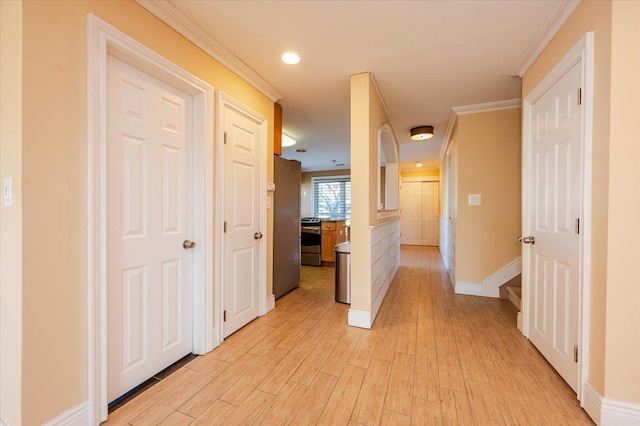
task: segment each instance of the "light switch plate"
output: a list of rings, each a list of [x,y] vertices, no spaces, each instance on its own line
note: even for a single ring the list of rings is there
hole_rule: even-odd
[[[468,205],[471,206],[480,206],[481,204],[481,194],[469,194],[468,197]]]
[[[276,186],[274,182],[271,182],[267,184],[267,191],[274,191],[276,190]]]
[[[10,178],[5,178],[3,181],[3,190],[4,206],[7,207],[12,207],[13,205],[12,194],[12,178],[8,177]]]

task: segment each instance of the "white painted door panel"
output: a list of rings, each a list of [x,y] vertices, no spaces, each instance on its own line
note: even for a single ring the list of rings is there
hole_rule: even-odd
[[[401,220],[401,243],[408,245],[438,245],[439,233],[438,208],[438,182],[404,182],[401,187],[402,195]]]
[[[187,121],[191,115],[191,97],[112,57],[108,58],[107,105],[107,251],[108,401],[112,401],[192,351],[192,267],[191,252],[183,249],[183,240],[191,238],[190,219],[190,192],[186,184],[188,178],[187,137]]]
[[[525,255],[528,249],[530,294],[529,307],[529,338],[573,389],[577,389],[577,364],[574,360],[574,348],[578,343],[579,255],[579,236],[576,232],[576,221],[580,213],[581,106],[577,105],[577,91],[581,83],[581,64],[578,63],[532,106],[531,147],[529,166],[532,198],[528,214],[531,233],[535,238],[535,244],[526,246]]]
[[[260,246],[264,240],[255,238],[256,234],[261,235],[267,231],[260,229],[260,195],[259,190],[261,167],[260,125],[251,119],[229,106],[225,106],[223,122],[226,135],[225,152],[225,217],[226,226],[224,258],[224,308],[226,315],[222,334],[226,337],[259,316],[260,278]]]

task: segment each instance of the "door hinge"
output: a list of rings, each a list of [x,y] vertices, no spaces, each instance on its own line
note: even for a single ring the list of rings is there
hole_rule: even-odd
[[[582,90],[583,89],[579,88],[577,90],[577,105],[581,105],[582,103]]]
[[[576,218],[575,221],[575,234],[580,234],[580,218]]]
[[[225,310],[223,310],[223,321],[226,321],[227,319],[227,311]]]
[[[574,362],[578,363],[578,346],[576,346],[578,345],[574,346]]]
[[[227,222],[225,221],[223,225],[223,233],[226,233],[227,231]]]
[[[224,144],[227,144],[227,132],[224,132]]]

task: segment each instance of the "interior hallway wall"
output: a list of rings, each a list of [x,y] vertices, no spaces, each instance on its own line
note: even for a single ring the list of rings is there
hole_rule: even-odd
[[[235,74],[207,55],[134,1],[29,1],[23,3],[23,201],[24,205],[22,389],[14,390],[22,393],[22,425],[40,425],[86,400],[88,396],[87,381],[87,191],[87,14],[91,13],[122,31],[151,49],[266,117],[269,121],[268,160],[268,181],[273,182],[273,102]],[[271,294],[271,257],[267,260],[268,294]],[[271,220],[266,238],[271,241]]]

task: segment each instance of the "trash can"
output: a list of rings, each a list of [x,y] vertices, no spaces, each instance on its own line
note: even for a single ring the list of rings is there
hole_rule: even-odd
[[[335,257],[336,261],[335,266],[335,300],[341,303],[350,304],[350,242],[346,242],[335,245]]]

